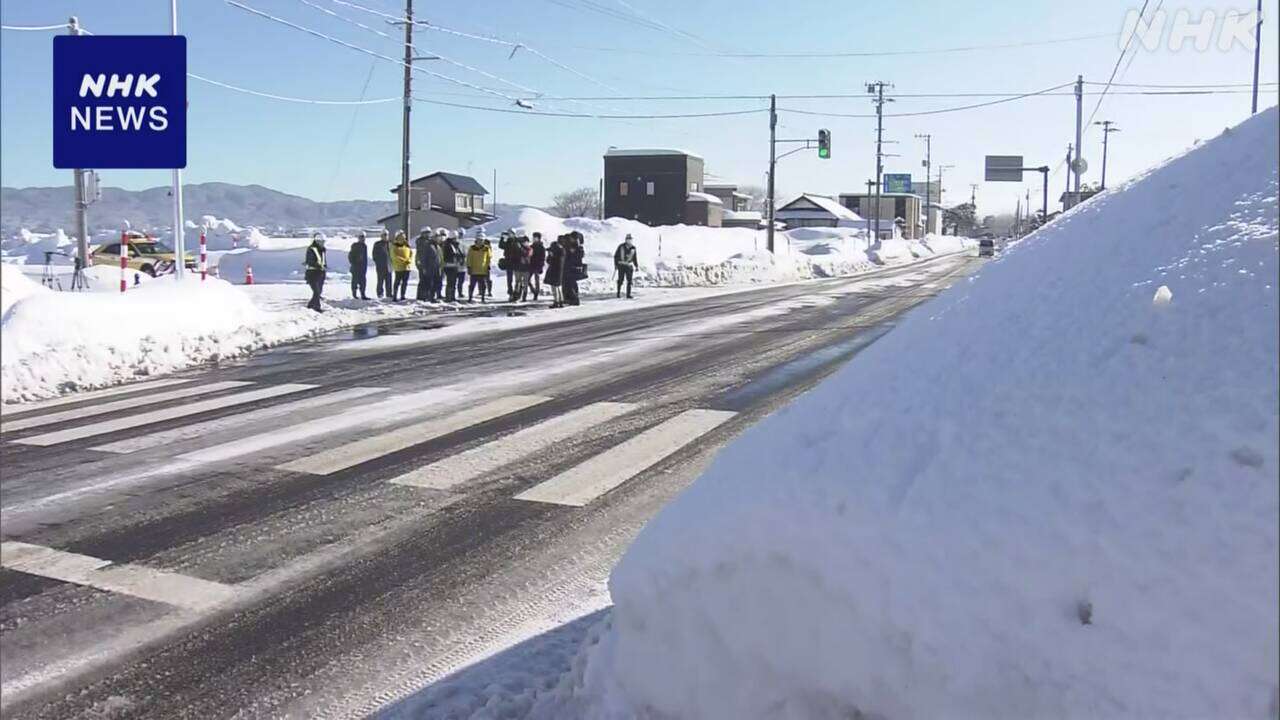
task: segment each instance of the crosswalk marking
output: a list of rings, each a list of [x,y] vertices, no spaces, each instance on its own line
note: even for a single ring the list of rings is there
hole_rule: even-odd
[[[281,384],[177,406],[123,417],[32,436],[12,441],[20,444],[47,446],[104,434],[234,406],[310,389],[317,386],[305,384]]]
[[[545,402],[550,398],[539,396],[512,395],[494,400],[442,417],[427,420],[349,443],[277,466],[280,469],[319,475],[329,474],[444,435]]]
[[[92,391],[74,393],[64,396],[31,403],[27,403],[14,407],[0,407],[0,417],[7,419],[35,411],[75,403],[88,401],[121,394],[150,390],[181,384],[193,382],[194,380],[170,378],[138,383],[133,383]]]
[[[115,453],[130,453],[163,445],[174,442],[207,436],[215,433],[314,408],[361,398],[385,390],[381,387],[356,387],[281,404],[159,432],[154,432],[93,447],[92,450]]]
[[[134,409],[144,405],[154,404],[244,386],[252,383],[241,381],[224,381],[200,385],[159,393],[109,402],[91,406],[9,421],[0,420],[0,431],[9,432],[123,410]]]
[[[479,477],[515,460],[543,450],[633,409],[637,406],[629,403],[600,402],[585,406],[507,435],[495,440],[406,473],[388,481],[400,485],[446,490]]]
[[[21,542],[6,541],[0,544],[0,565],[11,570],[127,595],[198,611],[207,610],[234,598],[237,592],[234,586],[133,564],[116,565],[110,561]]]
[[[693,409],[684,412],[514,497],[521,500],[573,506],[583,506],[642,472],[733,417],[735,412],[701,409]]]

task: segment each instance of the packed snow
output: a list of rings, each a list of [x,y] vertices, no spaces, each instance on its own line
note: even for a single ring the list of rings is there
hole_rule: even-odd
[[[647,525],[612,574],[609,628],[530,714],[548,718],[1003,718],[1064,717],[1276,718],[1280,701],[1278,417],[1278,358],[1277,111],[1273,108],[1131,181],[1083,204],[1010,249],[976,276],[923,306],[814,390],[745,433],[722,452],[702,478]]]

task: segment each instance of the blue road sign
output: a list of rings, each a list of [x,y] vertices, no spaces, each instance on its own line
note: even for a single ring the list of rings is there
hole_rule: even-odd
[[[186,164],[186,40],[185,36],[58,36],[54,38],[53,69],[53,163],[55,168],[146,169],[184,168]]]
[[[911,174],[907,173],[898,174],[894,173],[888,173],[883,176],[884,188],[883,192],[890,193],[912,193],[912,178]]]

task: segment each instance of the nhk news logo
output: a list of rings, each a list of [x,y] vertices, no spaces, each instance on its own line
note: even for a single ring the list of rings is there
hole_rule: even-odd
[[[186,166],[186,39],[182,36],[59,36],[54,39],[53,109],[54,166],[60,168],[181,168]]]

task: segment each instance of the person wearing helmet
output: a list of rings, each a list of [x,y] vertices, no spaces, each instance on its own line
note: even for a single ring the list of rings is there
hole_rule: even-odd
[[[306,307],[317,312],[323,312],[321,305],[321,297],[326,274],[325,236],[318,232],[313,234],[311,243],[306,249],[304,264],[306,281],[312,292],[312,296]]]
[[[439,271],[435,277],[436,281],[433,291],[433,296],[436,302],[442,301],[444,294],[444,284],[445,278],[443,254],[444,254],[444,247],[449,237],[449,232],[445,227],[440,227],[437,231],[434,239],[436,252],[439,258]]]
[[[461,247],[458,237],[450,232],[442,247],[442,255],[444,272],[447,280],[446,301],[452,303],[461,297],[461,280],[462,266],[465,261],[465,254]]]
[[[621,244],[616,249],[614,259],[617,283],[616,297],[621,299],[624,280],[626,287],[626,295],[627,299],[632,299],[632,286],[634,271],[638,263],[638,255],[634,245],[632,235],[628,233]]]
[[[468,290],[468,302],[473,301],[476,288],[479,287],[482,304],[487,301],[489,274],[492,256],[490,246],[482,230],[474,240],[467,253],[467,269],[471,276],[471,280]]]
[[[376,294],[378,298],[386,297],[392,298],[392,283],[390,253],[387,230],[383,229],[378,240],[373,244],[371,253],[376,273]]]
[[[392,299],[397,301],[406,299],[410,269],[412,265],[413,251],[403,231],[398,231],[393,241],[391,250],[392,268],[394,275]]]
[[[367,283],[368,247],[366,243],[366,235],[365,231],[360,231],[355,241],[351,246],[348,253],[349,268],[351,275],[351,292],[354,299],[368,300],[366,292]]]
[[[434,289],[438,286],[437,277],[440,271],[440,252],[436,237],[432,230],[428,227],[423,229],[416,242],[415,251],[415,262],[418,273],[418,282],[416,290],[416,300],[421,301],[435,301]]]

